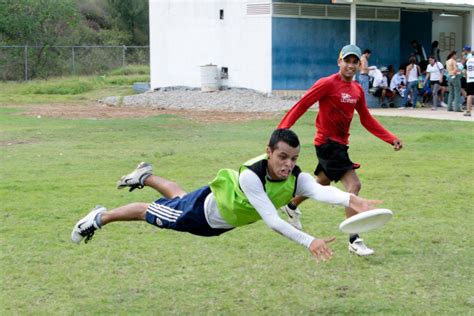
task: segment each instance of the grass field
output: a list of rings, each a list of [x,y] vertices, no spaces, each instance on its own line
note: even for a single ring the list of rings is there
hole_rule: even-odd
[[[261,222],[237,229],[216,238],[206,238],[170,231],[162,231],[142,222],[112,224],[97,232],[90,244],[78,246],[70,242],[70,233],[74,223],[98,203],[111,208],[134,201],[150,202],[158,196],[150,189],[131,192],[115,190],[116,181],[141,161],[151,161],[157,174],[177,181],[187,190],[198,188],[212,179],[218,169],[225,167],[236,168],[244,161],[262,152],[276,121],[270,120],[239,122],[201,123],[174,115],[160,115],[144,118],[110,119],[64,119],[19,115],[19,109],[7,106],[6,96],[0,108],[0,222],[1,270],[0,315],[54,315],[58,314],[101,315],[105,314],[266,315],[382,314],[387,315],[468,315],[474,313],[474,243],[473,232],[474,135],[472,123],[401,118],[378,118],[385,126],[404,140],[406,148],[398,152],[365,131],[356,119],[353,123],[350,154],[353,160],[362,164],[359,174],[363,184],[362,197],[384,199],[383,207],[393,209],[395,216],[384,228],[362,235],[367,243],[376,250],[376,255],[362,259],[347,252],[347,237],[336,229],[343,218],[343,209],[311,201],[302,205],[304,229],[319,237],[335,235],[338,239],[331,245],[336,254],[331,261],[318,265],[307,250],[273,232]],[[294,127],[303,143],[299,165],[309,173],[314,167],[315,161],[312,143],[314,113],[307,113]]]

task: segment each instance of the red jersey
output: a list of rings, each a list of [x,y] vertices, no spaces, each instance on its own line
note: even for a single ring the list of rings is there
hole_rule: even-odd
[[[319,111],[315,123],[317,130],[314,140],[314,145],[320,145],[326,143],[329,139],[344,145],[348,145],[349,141],[349,128],[354,115],[354,109],[358,112],[361,124],[371,133],[377,137],[391,144],[397,137],[384,128],[370,113],[367,107],[364,92],[362,88],[358,83],[353,81],[349,82],[343,81],[339,72],[328,77],[322,78],[315,83],[305,94],[286,114],[278,125],[278,128],[291,128],[294,124],[315,102],[319,101]]]

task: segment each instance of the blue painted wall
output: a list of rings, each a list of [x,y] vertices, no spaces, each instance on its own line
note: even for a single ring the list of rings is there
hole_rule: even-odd
[[[332,1],[330,0],[274,0],[271,2],[276,3],[280,2],[287,3],[299,3],[316,4],[332,4]]]
[[[272,22],[272,90],[306,90],[318,79],[338,71],[337,64],[337,58],[340,48],[349,43],[350,36],[349,31],[349,20],[301,19],[273,17]],[[379,66],[392,64],[397,68],[399,63],[400,41],[400,23],[392,22],[358,21],[357,26],[357,41],[362,50],[367,47],[372,50],[371,64]]]
[[[427,55],[429,56],[431,48],[432,36],[432,12],[419,12],[401,11],[400,32],[400,62],[407,62],[411,52],[412,52],[411,43],[412,40],[417,40],[424,48]]]

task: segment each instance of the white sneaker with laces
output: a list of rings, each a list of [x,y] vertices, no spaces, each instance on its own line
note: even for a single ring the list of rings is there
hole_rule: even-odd
[[[71,235],[71,239],[73,243],[79,244],[81,240],[85,238],[85,244],[93,237],[95,231],[100,228],[96,222],[95,219],[97,215],[106,212],[107,209],[105,207],[98,205],[83,218],[77,222],[72,231]]]
[[[128,174],[122,177],[117,183],[117,189],[122,189],[126,187],[130,187],[130,192],[137,188],[141,190],[144,186],[143,182],[146,177],[152,175],[152,166],[145,162],[141,162],[136,168],[135,170]]]
[[[367,247],[361,238],[357,238],[353,243],[349,243],[349,245],[348,247],[349,251],[354,253],[360,256],[368,256],[374,254],[374,250]]]
[[[281,206],[280,211],[288,216],[288,223],[300,230],[302,229],[302,225],[300,219],[301,212],[298,207],[294,210],[293,210],[287,205],[286,205],[282,207]]]

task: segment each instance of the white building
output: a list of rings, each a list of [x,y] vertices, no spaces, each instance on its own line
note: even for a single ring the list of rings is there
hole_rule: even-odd
[[[278,90],[305,90],[317,79],[336,71],[336,61],[338,50],[352,39],[351,27],[357,27],[357,43],[362,49],[371,48],[375,64],[396,66],[405,61],[410,49],[410,41],[417,38],[429,53],[432,40],[438,40],[443,48],[442,55],[451,49],[461,50],[465,44],[474,44],[474,4],[474,0],[458,0],[460,4],[445,5],[437,1],[407,0],[383,0],[379,1],[367,0],[256,0],[252,1],[228,0],[150,0],[150,44],[151,88],[174,86],[201,87],[201,66],[211,64],[227,69],[229,79],[219,79],[219,84],[224,86],[249,88],[268,93]],[[356,8],[357,23],[350,23],[351,13]],[[351,3],[357,1],[355,7]]]

